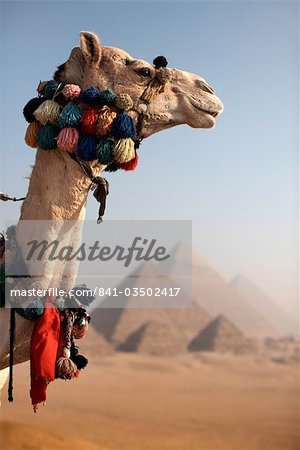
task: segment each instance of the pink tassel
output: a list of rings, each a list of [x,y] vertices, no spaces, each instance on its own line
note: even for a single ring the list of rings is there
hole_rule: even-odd
[[[72,100],[77,97],[78,97],[81,91],[81,89],[78,85],[72,84],[66,84],[62,90],[62,92],[64,96],[67,100]]]
[[[57,147],[62,150],[70,152],[74,152],[77,150],[78,144],[79,134],[77,129],[75,128],[63,128],[60,132],[57,139]]]

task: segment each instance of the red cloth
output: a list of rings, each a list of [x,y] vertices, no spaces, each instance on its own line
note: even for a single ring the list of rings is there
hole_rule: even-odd
[[[38,404],[46,401],[46,389],[48,384],[55,379],[55,369],[60,333],[60,316],[58,310],[48,301],[45,306],[44,313],[36,320],[33,332],[31,338],[30,358],[31,366],[31,385],[30,396],[35,409]]]

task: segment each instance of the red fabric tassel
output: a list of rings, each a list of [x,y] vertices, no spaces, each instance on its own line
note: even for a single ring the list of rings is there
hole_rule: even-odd
[[[138,164],[138,155],[136,151],[135,156],[132,160],[131,160],[127,162],[118,164],[120,168],[126,171],[130,171],[135,170]]]
[[[100,109],[98,108],[89,108],[85,110],[84,109],[80,122],[80,130],[83,135],[95,135],[96,133],[96,125],[99,113],[100,113]]]
[[[45,305],[44,313],[36,320],[33,332],[31,338],[30,358],[31,366],[31,386],[30,395],[35,412],[39,403],[45,402],[46,398],[46,389],[48,384],[55,379],[55,367],[59,342],[60,332],[60,316],[58,311],[48,300]]]

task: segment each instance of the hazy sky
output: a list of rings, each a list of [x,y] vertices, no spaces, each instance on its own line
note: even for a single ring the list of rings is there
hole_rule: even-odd
[[[297,215],[298,137],[298,37],[299,3],[290,1],[225,1],[103,2],[75,1],[55,2],[1,1],[1,190],[20,197],[25,193],[28,182],[24,177],[29,175],[35,152],[25,145],[23,138],[26,127],[21,110],[29,98],[34,97],[38,81],[51,78],[57,65],[65,61],[72,47],[77,45],[80,30],[96,31],[104,45],[121,47],[133,55],[150,61],[159,54],[165,54],[170,65],[201,75],[213,86],[226,106],[214,130],[193,130],[184,125],[155,135],[144,142],[140,150],[140,164],[135,173],[118,173],[110,175],[111,191],[106,215],[107,219],[193,219],[194,246],[219,272],[229,279],[237,273],[246,275],[290,311],[296,313],[297,295]],[[0,205],[2,218],[17,218],[19,205]],[[98,206],[92,197],[88,204],[87,218],[96,218]]]

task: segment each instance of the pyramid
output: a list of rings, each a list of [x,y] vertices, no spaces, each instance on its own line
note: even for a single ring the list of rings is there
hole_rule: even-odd
[[[257,286],[244,276],[238,274],[231,282],[231,286],[254,308],[262,315],[268,318],[268,322],[279,331],[281,336],[288,335],[297,335],[299,328],[297,321],[291,317],[264,292]]]
[[[268,320],[268,316],[263,314],[250,304],[248,300],[245,298],[211,267],[207,261],[195,251],[192,252],[193,292],[193,297],[198,304],[213,317],[223,314],[227,317],[236,325],[248,336],[262,338],[267,336],[276,337],[280,335],[279,330],[272,324]],[[178,273],[184,270],[182,254],[186,253],[185,244],[178,245],[176,250],[177,254],[172,259],[172,265],[169,266],[166,274]]]
[[[160,321],[154,321],[154,320],[145,323],[127,337],[127,338],[122,344],[118,346],[117,350],[128,352],[134,352],[159,356],[173,355],[186,352],[186,343],[184,338],[181,334],[179,329],[177,329],[169,323]]]
[[[88,331],[85,337],[79,340],[76,340],[76,344],[79,348],[79,353],[87,357],[92,359],[97,356],[101,356],[111,354],[114,350],[112,345],[108,342],[105,339],[101,334],[96,331],[94,327],[90,323]]]
[[[223,315],[221,315],[212,321],[201,331],[198,334],[190,343],[188,347],[189,351],[213,351],[223,353],[237,353],[241,354],[254,352],[256,347],[254,341],[246,338],[241,330]]]
[[[115,346],[122,344],[127,338],[131,334],[148,322],[163,322],[169,324],[180,330],[187,344],[196,333],[205,326],[211,319],[210,315],[193,300],[191,307],[183,308],[136,308],[136,298],[126,297],[119,308],[110,308],[110,298],[103,301],[100,308],[98,307],[91,312],[92,322],[95,329],[99,332],[110,342]],[[132,287],[138,287],[144,285],[143,277],[148,278],[148,285],[150,279],[154,287],[166,285],[166,278],[168,285],[171,285],[170,278],[162,275],[154,264],[148,263],[141,265],[134,275],[125,280],[117,289],[122,290],[124,285]]]

